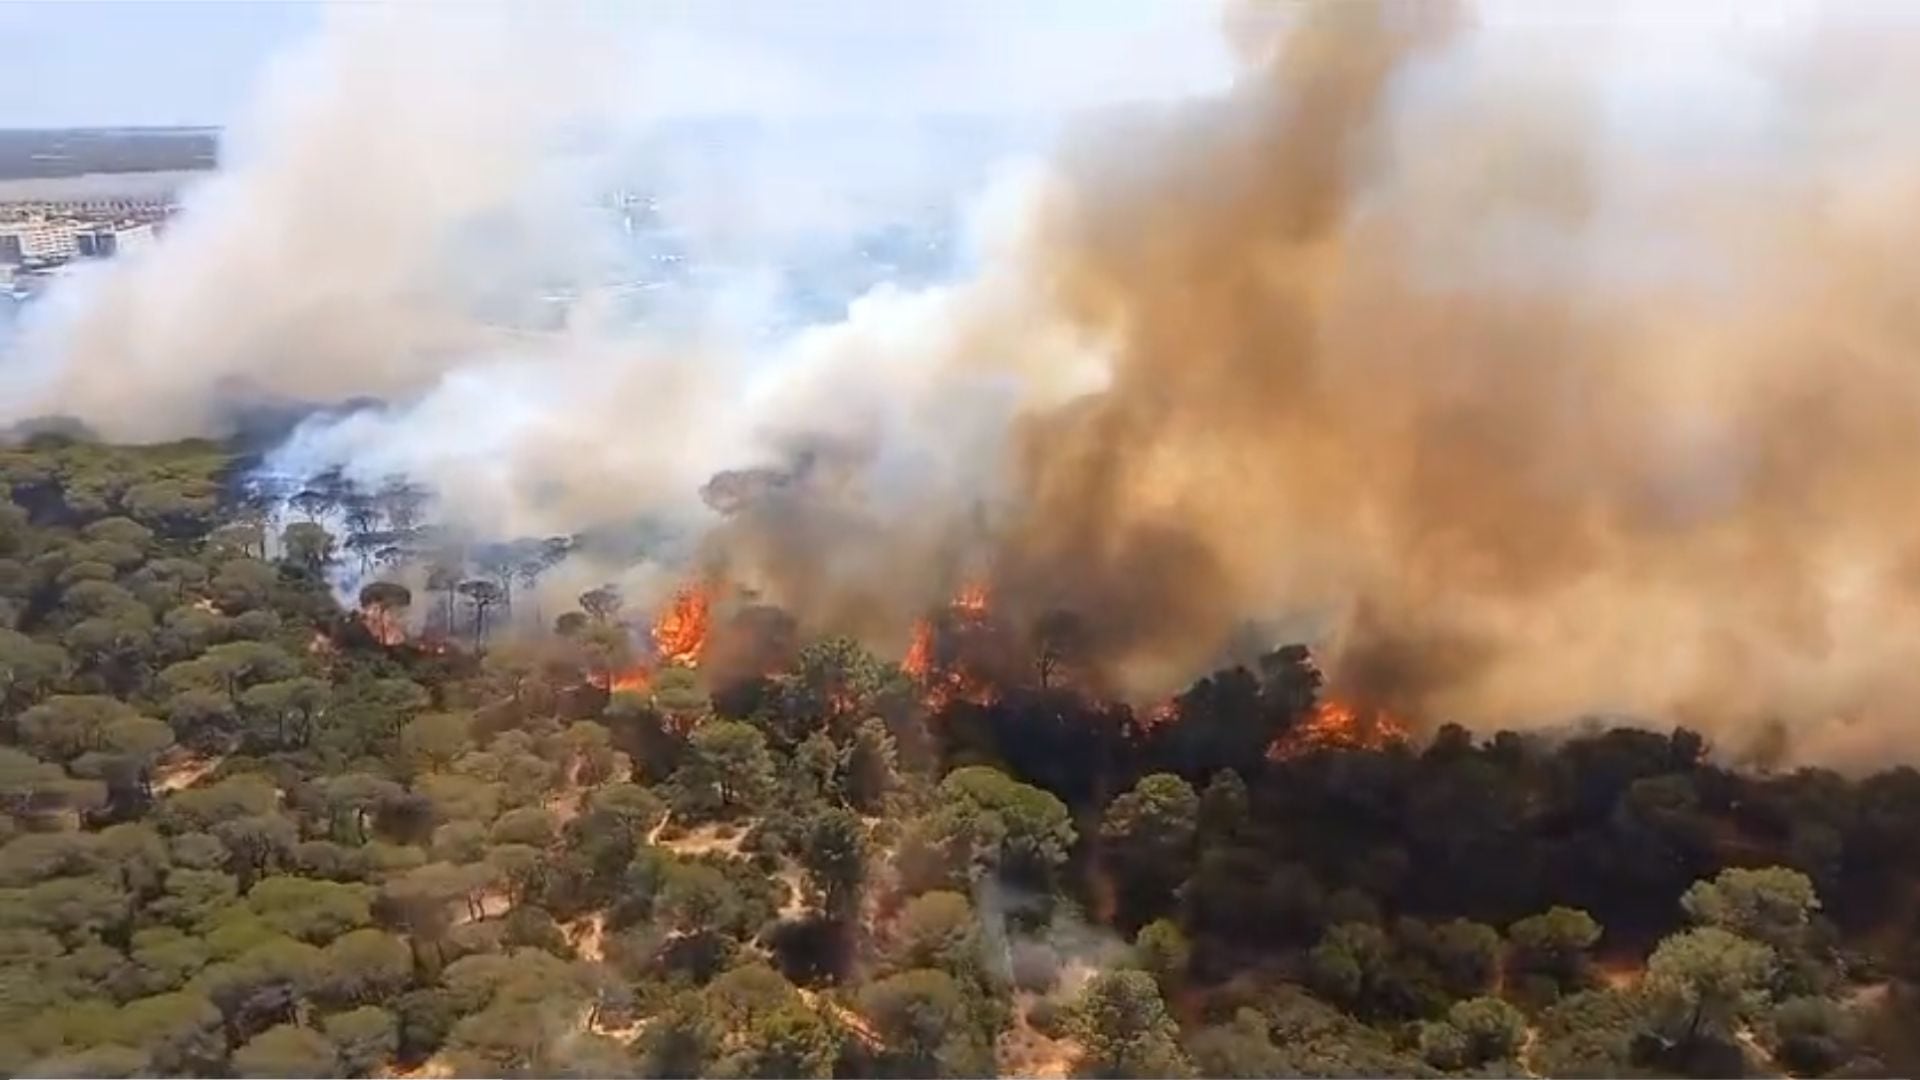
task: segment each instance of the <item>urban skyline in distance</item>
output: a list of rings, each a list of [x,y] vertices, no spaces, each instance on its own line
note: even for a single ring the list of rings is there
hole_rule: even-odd
[[[190,183],[209,174],[218,167],[219,131],[211,128],[138,128],[0,129],[0,291],[19,301],[39,291],[65,266],[75,260],[108,257],[151,244],[178,206],[179,193]]]

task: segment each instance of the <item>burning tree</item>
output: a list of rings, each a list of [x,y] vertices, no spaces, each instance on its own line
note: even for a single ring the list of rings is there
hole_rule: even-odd
[[[1013,642],[1004,625],[993,614],[988,588],[980,583],[964,585],[941,611],[916,622],[901,669],[923,688],[923,700],[930,711],[938,712],[953,702],[961,701],[984,705],[996,700],[1016,665],[1012,664]]]
[[[678,590],[669,605],[652,627],[651,636],[662,661],[688,667],[697,667],[708,643],[712,598],[712,589],[704,584],[693,584]]]
[[[1277,761],[1291,760],[1319,750],[1381,749],[1389,745],[1408,741],[1411,731],[1402,721],[1383,709],[1366,707],[1344,699],[1330,697],[1316,705],[1303,721],[1276,739],[1269,749],[1269,757]]]
[[[359,595],[360,617],[375,641],[384,646],[394,646],[404,643],[406,639],[404,623],[405,614],[412,602],[412,593],[405,586],[390,582],[373,582],[362,588]]]

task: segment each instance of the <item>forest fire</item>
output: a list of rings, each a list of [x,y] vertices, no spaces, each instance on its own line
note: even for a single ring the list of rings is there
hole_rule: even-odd
[[[961,588],[950,602],[950,607],[955,611],[977,619],[984,619],[989,614],[990,594],[988,589],[983,583],[969,583]]]
[[[1140,719],[1140,730],[1150,732],[1160,727],[1178,722],[1180,718],[1180,710],[1177,700],[1167,700],[1146,711]]]
[[[937,711],[958,700],[984,705],[996,701],[999,695],[991,679],[971,669],[966,642],[993,630],[988,589],[983,584],[971,583],[958,590],[943,613],[915,620],[908,649],[901,663],[901,670],[925,688],[923,700],[929,710]]]
[[[930,619],[923,617],[914,622],[911,632],[909,647],[901,663],[902,671],[915,680],[924,680],[931,670],[934,651],[934,629]]]
[[[376,642],[384,647],[394,647],[404,644],[407,639],[405,628],[400,616],[386,605],[370,603],[361,610],[362,623]]]
[[[661,667],[670,664],[691,668],[698,667],[709,642],[713,590],[707,585],[697,583],[680,588],[655,619],[649,632],[656,653],[653,659],[639,661],[615,670],[595,673],[588,678],[592,684],[610,693],[645,693],[651,689],[655,672]]]
[[[703,584],[693,584],[679,590],[668,607],[656,620],[650,633],[663,663],[672,663],[696,668],[708,644],[713,590]]]
[[[1269,760],[1290,761],[1320,750],[1337,749],[1359,749],[1376,750],[1409,740],[1410,730],[1403,722],[1385,710],[1367,708],[1337,697],[1329,697],[1319,702],[1302,722],[1273,743],[1268,752]]]
[[[650,673],[643,666],[636,665],[614,672],[603,680],[609,693],[644,693],[651,687]]]

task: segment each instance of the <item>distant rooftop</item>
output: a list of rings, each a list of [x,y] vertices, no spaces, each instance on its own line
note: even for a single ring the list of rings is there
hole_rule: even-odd
[[[51,180],[85,175],[208,171],[218,164],[219,129],[212,128],[90,128],[34,130],[0,128],[0,180]]]

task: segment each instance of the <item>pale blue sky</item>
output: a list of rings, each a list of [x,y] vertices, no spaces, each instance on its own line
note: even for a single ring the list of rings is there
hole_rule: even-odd
[[[609,35],[691,42],[687,62],[705,54],[752,58],[733,79],[682,79],[690,88],[670,111],[789,109],[826,112],[897,111],[1021,112],[1098,104],[1121,97],[1163,97],[1210,89],[1229,71],[1213,4],[1200,0],[943,0],[908,3],[883,0],[553,0],[553,10],[605,25]],[[285,0],[12,0],[0,3],[0,40],[7,43],[7,76],[0,86],[0,126],[224,124],[239,116],[269,59],[322,29],[328,16],[325,4]],[[428,7],[457,19],[468,0],[439,0]]]
[[[160,2],[156,0],[14,0],[0,4],[0,41],[7,42],[7,76],[0,88],[0,126],[21,127],[103,124],[209,124],[225,122],[244,101],[266,58],[318,28],[322,13],[315,4],[288,2]]]

